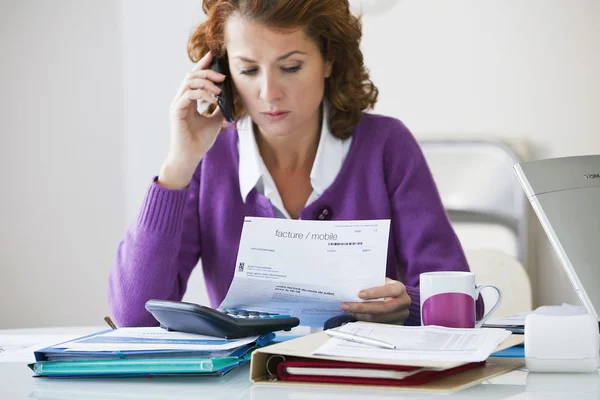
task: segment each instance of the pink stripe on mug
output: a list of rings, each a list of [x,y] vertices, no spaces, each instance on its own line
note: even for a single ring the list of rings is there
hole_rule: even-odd
[[[475,274],[471,272],[451,271],[422,273],[420,277],[421,325],[435,325],[456,328],[479,328],[493,313],[500,306],[502,299],[501,291],[494,285],[475,286]],[[486,287],[490,287],[498,291],[498,300],[489,312],[485,314],[481,321],[476,322],[476,314],[475,303],[481,290]]]

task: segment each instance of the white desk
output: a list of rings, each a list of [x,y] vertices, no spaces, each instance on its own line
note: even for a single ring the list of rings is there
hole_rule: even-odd
[[[310,400],[328,400],[407,399],[439,399],[447,396],[414,394],[405,393],[395,390],[374,388],[367,390],[300,387],[276,387],[252,385],[248,377],[248,366],[237,369],[227,376],[219,378],[174,378],[132,379],[128,378],[71,380],[51,380],[32,377],[33,373],[24,363],[2,362],[0,366],[0,399],[6,400],[35,399],[55,400],[72,399],[84,400],[95,399],[113,399],[184,400],[189,399],[240,400],[244,399],[261,400],[271,399]],[[514,371],[448,397],[463,399],[538,399],[542,400],[565,399],[600,399],[600,374],[536,374],[525,371]],[[95,328],[68,328],[13,330],[0,330],[0,344],[4,335],[22,334],[27,335],[57,334],[78,336],[103,329],[103,327]]]

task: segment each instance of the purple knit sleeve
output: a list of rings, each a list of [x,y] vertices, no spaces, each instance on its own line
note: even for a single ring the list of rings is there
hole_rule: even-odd
[[[149,186],[140,212],[137,219],[130,227],[118,247],[115,263],[109,274],[108,302],[111,313],[118,326],[148,326],[157,325],[157,321],[144,308],[146,301],[153,298],[180,301],[186,289],[188,278],[200,258],[201,250],[199,227],[198,203],[199,185],[197,174],[186,189],[167,189],[154,182]]]
[[[396,132],[391,134],[387,144],[384,159],[393,215],[391,228],[394,234],[396,250],[401,274],[404,278],[404,283],[411,300],[406,325],[421,325],[420,307],[420,274],[424,272],[437,271],[469,271],[469,267],[461,245],[451,225],[442,203],[431,173],[417,141],[401,122],[397,121]],[[476,303],[477,319],[481,319],[483,312],[483,301],[481,296]]]

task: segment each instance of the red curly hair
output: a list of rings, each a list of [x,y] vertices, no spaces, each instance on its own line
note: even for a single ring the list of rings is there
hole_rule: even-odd
[[[359,46],[362,35],[360,18],[351,14],[348,0],[203,0],[203,10],[208,19],[196,27],[188,42],[188,55],[193,62],[198,62],[200,58],[211,49],[217,57],[226,54],[225,41],[225,26],[228,19],[232,14],[237,13],[247,19],[281,30],[303,29],[306,35],[317,43],[324,59],[332,62],[332,75],[325,80],[325,96],[332,105],[329,121],[330,130],[337,138],[344,139],[350,137],[363,111],[372,108],[377,101],[378,90],[369,77],[369,73],[364,65],[362,53]],[[235,113],[239,116],[245,113],[238,96],[235,97]]]

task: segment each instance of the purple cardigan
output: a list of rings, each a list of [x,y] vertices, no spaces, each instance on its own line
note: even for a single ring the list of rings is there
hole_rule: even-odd
[[[217,307],[224,298],[232,281],[244,216],[276,217],[270,201],[254,189],[243,202],[240,192],[238,169],[239,165],[238,136],[233,124],[220,134],[216,142],[200,163],[189,186],[184,189],[166,189],[154,182],[150,184],[138,218],[130,227],[118,247],[115,264],[110,272],[108,298],[110,310],[119,326],[149,326],[158,324],[144,308],[145,301],[152,298],[180,301],[185,293],[189,276],[201,257],[211,307]],[[414,137],[399,120],[374,114],[364,114],[353,132],[353,140],[344,164],[332,185],[316,200],[300,211],[300,219],[316,219],[325,208],[329,210],[328,216],[335,220],[391,219],[386,276],[403,282],[412,300],[407,325],[420,325],[419,275],[423,272],[449,270],[468,271],[469,267],[460,244],[450,224],[424,157]],[[483,303],[480,298],[477,305],[477,320],[482,317]]]

